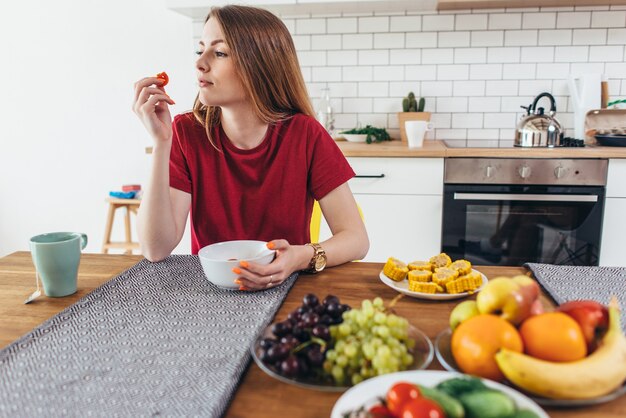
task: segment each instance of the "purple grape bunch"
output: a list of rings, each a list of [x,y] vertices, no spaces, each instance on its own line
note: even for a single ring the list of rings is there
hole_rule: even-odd
[[[271,327],[272,337],[260,339],[257,354],[263,363],[278,374],[291,378],[308,378],[321,376],[326,350],[331,341],[330,326],[343,323],[342,314],[351,309],[349,305],[341,303],[338,297],[329,294],[320,302],[315,294],[310,293],[305,295],[300,306],[289,314],[285,320],[274,323]]]

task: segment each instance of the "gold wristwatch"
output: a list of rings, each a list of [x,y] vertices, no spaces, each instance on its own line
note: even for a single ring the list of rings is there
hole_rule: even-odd
[[[309,264],[309,268],[304,271],[311,273],[318,273],[322,271],[326,266],[327,262],[327,258],[324,249],[317,243],[308,243],[305,245],[311,246],[315,251],[313,256]]]

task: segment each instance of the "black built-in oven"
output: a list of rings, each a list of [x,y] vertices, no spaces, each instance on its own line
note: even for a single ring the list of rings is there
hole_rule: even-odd
[[[474,264],[518,266],[528,262],[570,265],[598,265],[599,258],[608,161],[600,159],[517,159],[495,158],[449,158],[445,160],[442,238],[442,250],[455,259],[466,259]]]

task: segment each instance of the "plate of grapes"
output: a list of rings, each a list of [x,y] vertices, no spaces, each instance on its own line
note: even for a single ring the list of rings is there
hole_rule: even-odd
[[[425,369],[432,362],[434,355],[433,345],[429,338],[406,319],[395,314],[391,308],[386,308],[381,298],[363,300],[359,306],[354,308],[340,301],[337,296],[329,295],[321,299],[314,294],[307,294],[298,308],[261,331],[251,346],[251,353],[255,362],[265,373],[282,382],[310,389],[322,391],[342,392],[366,379],[397,371]]]

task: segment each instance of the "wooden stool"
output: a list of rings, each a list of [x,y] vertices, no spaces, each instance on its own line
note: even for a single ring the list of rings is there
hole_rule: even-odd
[[[141,200],[139,199],[128,199],[114,198],[110,197],[105,200],[109,203],[109,209],[106,224],[104,238],[102,248],[102,253],[107,254],[109,249],[114,248],[124,249],[126,254],[132,254],[132,249],[139,249],[140,247],[138,242],[133,242],[131,236],[131,220],[130,213],[133,212],[136,216]],[[126,208],[125,219],[125,242],[111,242],[111,236],[115,214],[115,213],[118,208]]]

